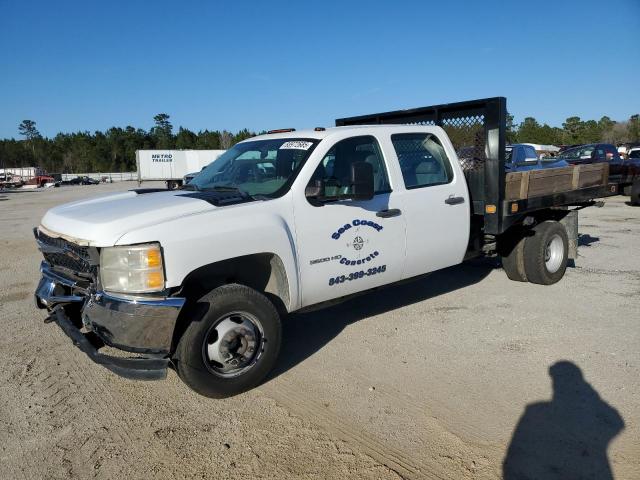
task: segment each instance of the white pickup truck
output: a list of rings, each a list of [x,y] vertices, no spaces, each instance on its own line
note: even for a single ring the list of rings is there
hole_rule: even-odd
[[[58,206],[47,212],[34,234],[44,256],[42,278],[36,292],[36,305],[51,312],[46,321],[57,323],[92,360],[127,378],[160,379],[173,367],[184,382],[199,393],[212,397],[231,396],[260,384],[276,362],[281,342],[280,316],[455,265],[472,256],[501,254],[510,278],[544,284],[555,283],[563,276],[576,233],[567,234],[567,205],[586,206],[604,190],[586,189],[558,199],[492,203],[491,192],[504,195],[504,189],[486,183],[504,181],[504,173],[489,181],[492,160],[504,171],[504,124],[490,125],[492,102],[483,122],[484,184],[466,177],[451,140],[441,126],[407,125],[361,125],[298,131],[276,131],[238,143],[208,166],[190,184],[177,191],[135,190]],[[133,357],[107,355],[100,350],[106,346],[133,353]],[[497,104],[507,113],[503,98]]]

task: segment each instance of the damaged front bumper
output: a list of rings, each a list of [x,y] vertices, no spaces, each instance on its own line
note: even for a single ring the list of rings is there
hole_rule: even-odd
[[[53,271],[47,262],[42,262],[41,267],[42,277],[35,293],[36,306],[50,311],[49,320],[58,324],[67,336],[95,362],[104,366],[113,372],[123,377],[137,379],[160,379],[165,377],[177,318],[185,302],[185,298],[171,297],[157,299],[116,297],[103,292],[91,292],[81,287],[74,281]],[[105,345],[141,355],[131,358],[107,355],[99,351]],[[75,321],[69,316],[67,308],[79,313],[81,321]]]

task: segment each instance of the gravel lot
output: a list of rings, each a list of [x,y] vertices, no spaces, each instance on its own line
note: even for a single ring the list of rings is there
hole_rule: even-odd
[[[455,267],[320,311],[292,316],[286,320],[284,349],[279,367],[270,382],[244,395],[219,402],[192,394],[171,371],[166,381],[145,383],[124,380],[91,363],[54,325],[43,325],[44,312],[35,308],[32,295],[37,282],[40,259],[31,231],[49,207],[99,193],[133,188],[133,182],[0,194],[0,416],[0,478],[268,478],[411,478],[500,479],[506,454],[525,470],[547,478],[561,478],[554,471],[543,472],[542,456],[559,456],[590,478],[606,478],[606,455],[616,479],[640,479],[640,208],[629,207],[622,196],[607,201],[605,207],[584,209],[580,218],[580,257],[559,284],[549,287],[511,282],[500,269],[485,261]],[[548,369],[560,360],[569,361],[553,369],[554,385]]]

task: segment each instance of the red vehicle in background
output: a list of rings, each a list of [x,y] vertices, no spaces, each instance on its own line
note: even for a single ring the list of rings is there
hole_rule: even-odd
[[[59,186],[59,183],[55,181],[53,177],[46,175],[39,175],[32,178],[25,182],[22,188],[42,188],[46,186]]]

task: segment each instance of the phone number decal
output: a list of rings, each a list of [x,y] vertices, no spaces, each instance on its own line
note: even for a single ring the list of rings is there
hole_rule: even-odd
[[[330,277],[328,284],[331,286],[337,285],[349,281],[358,280],[366,277],[376,275],[382,273],[386,271],[386,265],[381,265],[383,266],[369,268],[369,269],[350,273],[345,275],[341,275],[334,277]]]

